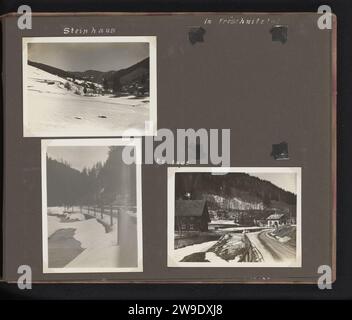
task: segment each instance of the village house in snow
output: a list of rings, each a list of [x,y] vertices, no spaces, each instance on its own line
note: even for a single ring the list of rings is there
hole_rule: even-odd
[[[175,207],[175,231],[181,232],[186,231],[208,231],[208,224],[210,220],[208,208],[206,200],[176,200]]]
[[[276,214],[272,214],[268,217],[267,218],[267,225],[270,227],[277,227],[283,225],[285,225],[287,222],[287,218],[286,214],[274,213]]]
[[[268,209],[270,212],[271,210],[274,215],[274,213],[279,214],[284,214],[286,218],[286,223],[292,224],[296,224],[296,205],[294,204],[287,204],[283,202],[277,201],[271,201],[271,204],[269,208]]]

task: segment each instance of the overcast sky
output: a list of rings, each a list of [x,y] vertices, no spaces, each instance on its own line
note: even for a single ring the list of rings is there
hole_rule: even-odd
[[[248,173],[252,176],[254,176],[260,178],[260,179],[269,181],[275,185],[287,191],[289,191],[295,194],[297,194],[296,175],[295,173]]]
[[[93,167],[97,162],[105,162],[108,156],[109,146],[54,146],[47,148],[47,154],[49,157],[59,161],[63,160],[69,163],[72,168],[82,171],[84,167],[89,168]]]
[[[104,71],[119,70],[130,66],[148,57],[149,55],[149,43],[28,43],[28,60],[46,64],[68,71],[80,71],[93,70]]]

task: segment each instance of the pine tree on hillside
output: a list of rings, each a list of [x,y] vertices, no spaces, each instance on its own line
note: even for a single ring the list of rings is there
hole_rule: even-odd
[[[117,76],[115,76],[113,80],[113,91],[116,96],[119,96],[120,95],[122,84],[121,86],[120,78]]]
[[[109,88],[108,81],[105,77],[103,80],[103,91],[108,92]]]

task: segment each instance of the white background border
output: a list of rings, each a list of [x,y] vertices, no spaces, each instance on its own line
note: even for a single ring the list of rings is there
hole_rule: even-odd
[[[43,273],[101,273],[130,272],[143,272],[143,258],[142,215],[142,197],[141,158],[141,139],[137,138],[131,139],[125,139],[121,138],[119,139],[68,139],[42,140],[41,144],[42,194],[42,244],[43,248],[42,252],[43,256]],[[48,268],[48,242],[47,207],[47,183],[46,160],[47,148],[54,146],[135,146],[136,164],[136,189],[137,223],[137,245],[138,251],[137,260],[137,267],[125,268]]]
[[[149,117],[148,121],[153,125],[146,127],[145,132],[141,132],[138,130],[134,130],[134,136],[155,136],[157,131],[157,40],[156,36],[90,36],[86,37],[22,37],[22,83],[23,105],[23,137],[77,137],[122,136],[123,132],[112,132],[109,134],[96,132],[80,132],[67,130],[59,134],[50,133],[50,132],[35,134],[31,133],[30,126],[28,122],[28,112],[33,112],[27,101],[27,88],[26,83],[27,77],[28,43],[110,43],[135,43],[142,42],[149,43],[150,79],[150,90]]]
[[[301,176],[301,167],[169,167],[168,170],[168,241],[167,267],[172,267],[234,267],[238,268],[251,267],[302,267],[301,222],[301,204],[302,200],[301,193],[301,185],[302,181]],[[296,173],[297,197],[297,204],[296,208],[297,212],[296,223],[296,261],[290,264],[284,263],[247,262],[230,263],[198,262],[178,262],[173,258],[174,246],[175,201],[175,174],[184,172],[194,173],[198,172],[219,173],[234,173],[241,172],[250,174],[261,173]]]

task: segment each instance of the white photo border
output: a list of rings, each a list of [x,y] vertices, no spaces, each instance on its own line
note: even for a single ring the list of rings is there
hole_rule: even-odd
[[[141,159],[142,155],[141,150],[141,138],[128,139],[120,138],[116,138],[114,139],[59,139],[51,140],[45,139],[41,140],[41,160],[42,204],[42,253],[43,273],[111,273],[134,272],[143,272],[143,255],[142,200],[142,188],[141,165]],[[135,147],[136,168],[136,181],[137,231],[137,267],[105,268],[64,268],[48,268],[48,230],[47,207],[47,177],[46,162],[47,148],[55,146],[131,146]]]
[[[111,132],[111,134],[102,134],[91,132],[86,132],[80,133],[76,131],[67,131],[63,134],[45,133],[47,134],[33,134],[29,128],[28,117],[28,112],[30,112],[27,100],[27,89],[26,85],[27,75],[28,45],[30,43],[140,43],[149,43],[149,63],[150,77],[149,81],[150,85],[150,106],[148,124],[143,133],[131,127],[134,136],[157,136],[157,36],[96,36],[74,37],[54,37],[22,37],[22,83],[23,121],[23,137],[44,137],[51,138],[56,137],[60,138],[71,137],[107,137],[112,136],[121,137],[124,132]]]
[[[302,268],[302,241],[301,226],[302,222],[301,211],[302,193],[301,195],[302,182],[301,167],[168,167],[168,193],[167,228],[167,242],[168,240],[167,249],[167,267],[199,267],[212,268],[217,267],[240,268],[255,267],[259,268],[263,267],[282,268]],[[204,262],[178,262],[173,258],[174,248],[174,238],[175,234],[174,230],[175,218],[175,173],[186,173],[194,173],[200,172],[207,173],[254,173],[296,173],[297,196],[296,211],[297,209],[296,226],[296,258],[295,262],[290,264],[284,263],[247,262],[233,263],[217,263],[212,262],[208,263]]]

